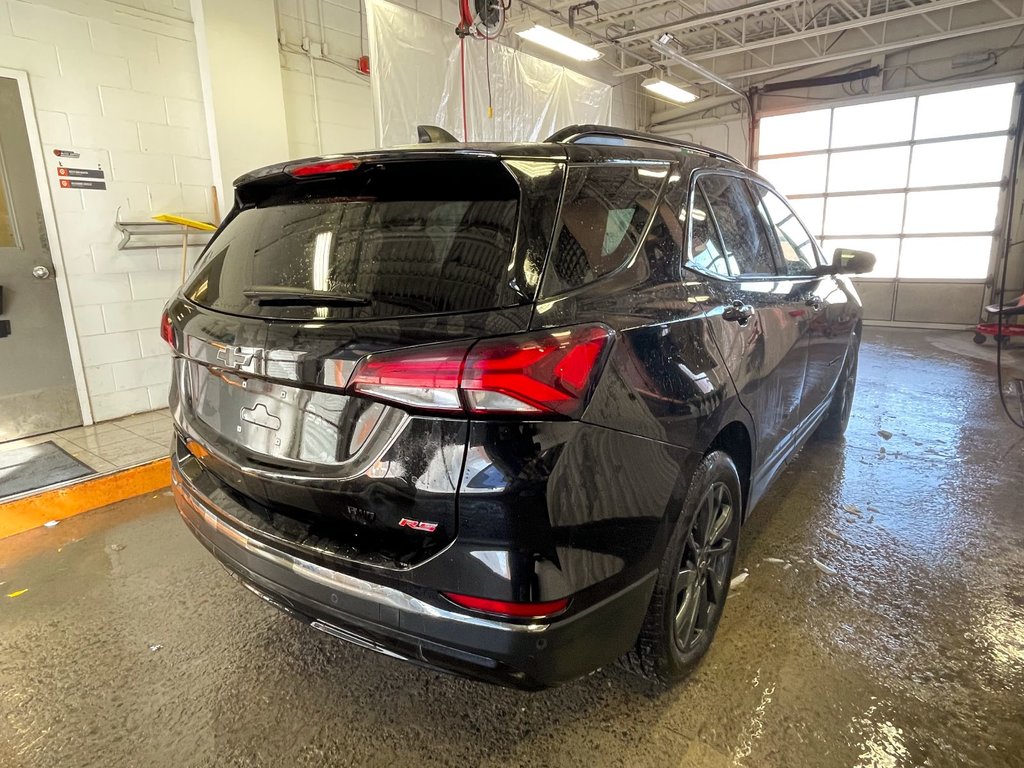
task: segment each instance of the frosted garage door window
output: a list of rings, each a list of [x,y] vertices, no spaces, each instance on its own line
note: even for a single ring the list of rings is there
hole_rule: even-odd
[[[914,98],[869,103],[837,108],[834,115],[831,146],[837,148],[909,141],[912,135],[914,119]]]
[[[1007,142],[1003,136],[917,145],[914,149],[910,175],[910,187],[921,187],[968,184],[1000,181],[1003,173]]]
[[[782,154],[793,152],[806,152],[826,149],[829,144],[831,110],[826,109],[764,118],[760,120],[759,139],[759,153],[763,155]]]
[[[998,85],[940,93],[920,97],[915,128],[915,139],[941,138],[962,135],[1009,130],[1014,83]]]
[[[910,152],[909,146],[833,153],[829,169],[828,192],[863,191],[885,189],[903,189],[906,185]]]
[[[825,236],[855,236],[861,233],[880,234],[897,234],[901,231],[904,194],[879,194],[877,195],[860,195],[829,198],[826,203],[825,228]]]
[[[812,232],[822,237],[827,259],[838,245],[874,252],[877,266],[867,277],[886,279],[978,280],[986,278],[1003,197],[1015,84],[1005,83],[810,111],[762,119],[758,169],[786,195]]]
[[[992,237],[908,237],[903,242],[898,276],[902,278],[962,279],[984,279],[987,275],[992,245]]]
[[[793,157],[765,160],[760,163],[757,171],[785,195],[791,195],[820,193],[824,189],[826,182],[826,173],[828,158],[826,154]]]
[[[919,192],[908,193],[904,231],[908,234],[991,232],[995,228],[999,197],[999,187]]]

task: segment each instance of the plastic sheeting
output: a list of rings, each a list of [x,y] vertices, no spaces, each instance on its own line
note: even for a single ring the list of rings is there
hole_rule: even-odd
[[[382,147],[416,143],[416,126],[422,124],[439,125],[457,138],[463,139],[460,45],[452,25],[382,0],[366,0],[371,66],[371,86],[378,144]],[[464,44],[466,79],[466,117],[469,141],[538,141],[567,125],[591,123],[608,124],[611,115],[612,86],[497,43],[467,37]],[[489,60],[493,117],[488,117],[487,61]]]

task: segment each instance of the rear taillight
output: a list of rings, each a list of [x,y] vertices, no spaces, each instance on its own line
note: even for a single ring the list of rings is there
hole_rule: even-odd
[[[502,414],[578,416],[585,406],[599,366],[611,338],[612,331],[603,325],[585,325],[560,330],[483,340],[473,344],[446,344],[370,355],[357,366],[349,385],[350,391],[420,409],[471,413],[479,415]]]
[[[576,415],[587,396],[596,366],[610,338],[610,330],[603,326],[583,326],[543,334],[481,341],[470,350],[462,373],[461,387],[471,412],[480,414],[493,413],[555,413],[567,416]]]
[[[168,313],[165,311],[161,317],[160,332],[161,338],[173,348],[175,347],[174,333]]]
[[[551,601],[526,603],[496,600],[453,593],[442,593],[445,597],[461,607],[498,616],[520,618],[549,618],[562,612],[568,607],[570,600],[566,598]]]
[[[459,389],[460,374],[469,344],[460,346],[438,345],[411,351],[374,354],[363,359],[354,372],[348,390],[417,408],[433,410],[462,411]]]

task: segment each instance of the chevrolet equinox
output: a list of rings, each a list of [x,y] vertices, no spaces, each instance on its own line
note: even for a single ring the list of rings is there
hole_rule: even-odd
[[[838,250],[831,261],[771,184],[728,156],[702,146],[600,126],[572,126],[541,143],[460,145],[427,132],[421,145],[266,166],[236,180],[234,206],[164,314],[160,333],[173,349],[173,489],[179,511],[194,534],[244,585],[284,612],[332,636],[392,657],[483,680],[533,689],[568,681],[617,659],[641,674],[673,682],[705,654],[724,610],[742,523],[786,464],[812,435],[839,436],[849,417],[856,377],[862,306],[847,275],[872,269],[871,254]]]

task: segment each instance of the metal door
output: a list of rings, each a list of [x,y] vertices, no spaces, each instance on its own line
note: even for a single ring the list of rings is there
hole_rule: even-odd
[[[70,357],[45,229],[33,162],[17,81],[0,77],[0,283],[2,294],[0,313],[0,442],[79,425],[82,421]]]

